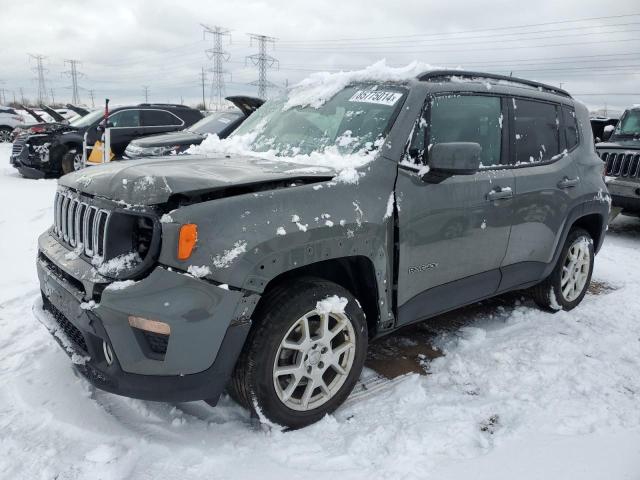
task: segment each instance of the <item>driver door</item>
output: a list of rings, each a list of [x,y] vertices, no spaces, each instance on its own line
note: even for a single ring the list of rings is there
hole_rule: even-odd
[[[500,96],[472,95],[446,95],[434,97],[417,125],[409,149],[411,160],[418,164],[416,169],[404,160],[400,165],[396,187],[396,197],[398,202],[399,246],[398,289],[397,293],[398,325],[410,323],[491,295],[497,291],[500,280],[500,265],[506,253],[509,238],[514,180],[511,170],[503,168],[507,158],[505,150],[507,138],[502,128],[503,102]],[[480,170],[473,174],[447,176],[430,172],[421,176],[417,172],[424,160],[428,163],[430,146],[448,142],[476,142],[482,147]]]

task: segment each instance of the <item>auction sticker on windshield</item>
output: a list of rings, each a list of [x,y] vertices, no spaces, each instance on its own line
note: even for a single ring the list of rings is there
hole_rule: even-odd
[[[351,102],[359,102],[379,104],[391,106],[395,104],[402,95],[402,93],[390,91],[372,90],[359,90],[348,100]]]

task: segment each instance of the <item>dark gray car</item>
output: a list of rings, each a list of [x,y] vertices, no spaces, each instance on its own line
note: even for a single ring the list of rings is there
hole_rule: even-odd
[[[244,140],[245,155],[226,153],[140,160],[123,164],[108,164],[62,177],[55,198],[55,224],[39,237],[38,271],[48,327],[57,334],[79,370],[99,388],[137,398],[172,401],[206,400],[214,404],[224,389],[263,420],[295,429],[313,423],[339,406],[349,394],[362,370],[368,342],[400,327],[507,291],[527,289],[541,308],[553,311],[577,307],[589,286],[595,254],[603,243],[610,202],[602,176],[602,163],[595,153],[587,109],[561,89],[522,80],[461,71],[431,71],[401,82],[362,81],[338,88],[306,107],[285,98],[268,101],[232,135],[233,142]]]

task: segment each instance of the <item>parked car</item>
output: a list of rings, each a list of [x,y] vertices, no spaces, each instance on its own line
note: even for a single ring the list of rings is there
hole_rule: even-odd
[[[67,125],[59,123],[41,125],[37,133],[22,133],[15,139],[10,160],[12,164],[23,176],[31,178],[42,178],[46,176],[59,176],[82,168],[82,147],[85,133],[87,137],[87,145],[91,146],[101,138],[102,132],[99,127],[103,119],[103,111],[97,110]],[[121,157],[130,141],[141,136],[184,129],[202,118],[202,114],[197,110],[183,105],[163,104],[138,104],[140,105],[115,107],[110,113],[109,120],[111,128],[111,149],[117,158]]]
[[[608,131],[612,131],[617,123],[619,119],[608,117],[591,117],[590,120],[592,130],[595,143],[600,143],[604,137],[605,128]]]
[[[605,174],[607,178],[607,186],[612,198],[612,204],[616,210],[631,215],[640,215],[640,106],[635,106],[626,110],[615,127],[603,133],[604,142],[596,144],[596,149],[601,158],[605,163]]]
[[[0,143],[5,143],[11,141],[11,133],[16,126],[24,122],[23,117],[17,113],[15,109],[10,107],[0,106]]]
[[[427,72],[409,80],[381,81],[379,73],[368,81],[360,71],[355,82],[301,87],[292,96],[269,100],[225,141],[227,145],[243,144],[243,154],[219,153],[112,163],[62,177],[55,198],[55,224],[40,236],[37,267],[46,314],[40,317],[75,361],[74,366],[99,388],[122,395],[160,401],[206,400],[214,405],[224,389],[263,421],[295,429],[321,419],[344,402],[361,374],[369,342],[404,326],[507,291],[529,289],[537,305],[549,311],[571,310],[581,302],[589,286],[596,253],[604,240],[609,204],[600,161],[595,152],[586,108],[561,89],[516,78],[455,70]]]
[[[57,122],[43,111],[38,111],[21,104],[21,108],[26,114],[21,116],[24,118],[23,123],[17,124],[11,133],[11,142],[15,141],[20,134],[27,133],[35,134],[43,133],[48,128],[53,128],[53,124],[65,125],[69,122]]]
[[[250,115],[265,102],[260,99],[243,96],[234,96],[225,98],[236,106],[238,110],[215,112],[207,116],[184,130],[148,136],[136,139],[129,143],[124,154],[126,158],[133,158],[182,153],[191,146],[201,144],[207,135],[214,134],[221,138],[225,138],[229,135]]]

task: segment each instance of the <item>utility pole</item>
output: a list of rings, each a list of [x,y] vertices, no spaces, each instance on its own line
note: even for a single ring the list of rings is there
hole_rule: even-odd
[[[68,59],[64,61],[65,64],[69,64],[69,70],[62,73],[71,77],[72,85],[71,87],[72,91],[72,104],[77,104],[81,103],[79,94],[78,77],[83,75],[82,73],[78,72],[77,67],[80,63],[78,60]]]
[[[45,70],[43,62],[46,57],[42,55],[36,54],[30,54],[28,55],[36,61],[36,66],[34,69],[37,73],[38,92],[37,96],[37,100],[38,104],[43,104],[47,102],[47,91],[45,81]]]
[[[21,87],[19,88],[21,100],[22,105],[26,105],[24,94],[23,88]]]
[[[95,108],[94,95],[94,91],[95,90],[91,89],[89,91],[90,99],[91,97],[92,108]]]
[[[202,96],[202,105],[204,110],[206,110],[205,91],[206,74],[205,73],[204,66],[202,67],[201,76]]]
[[[51,99],[51,103],[54,104],[55,104],[54,89],[52,88],[50,89]]]
[[[225,75],[231,75],[224,68],[223,63],[229,61],[230,57],[229,53],[223,50],[222,45],[223,38],[227,37],[231,38],[230,31],[220,26],[215,26],[211,27],[204,24],[200,24],[204,28],[203,36],[206,40],[207,34],[212,35],[212,47],[205,50],[207,57],[213,61],[213,68],[208,70],[213,73],[212,80],[210,98],[210,105],[215,102],[216,110],[221,109],[225,93]]]
[[[250,45],[252,45],[255,40],[258,45],[258,53],[246,57],[246,61],[251,61],[253,65],[257,66],[258,70],[258,80],[251,83],[250,84],[258,87],[258,96],[264,99],[267,97],[267,88],[275,85],[267,80],[267,69],[275,67],[279,69],[279,63],[277,59],[267,54],[267,48],[268,44],[275,45],[276,38],[255,34],[249,34],[250,40]]]
[[[149,87],[148,85],[144,85],[143,88],[145,99],[145,103],[148,103],[148,99]]]

